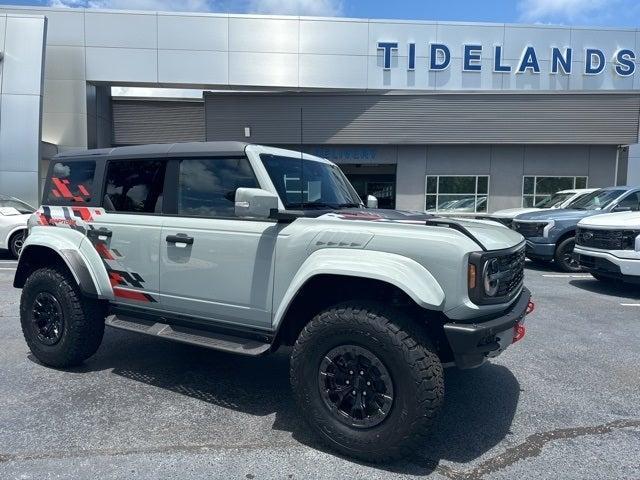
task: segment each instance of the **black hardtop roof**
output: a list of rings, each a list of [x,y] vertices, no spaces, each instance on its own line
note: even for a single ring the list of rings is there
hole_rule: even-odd
[[[98,149],[78,150],[63,152],[55,156],[54,159],[87,159],[87,157],[96,158],[125,158],[130,159],[156,157],[191,155],[197,156],[212,155],[219,156],[226,155],[233,156],[244,155],[245,149],[248,144],[243,142],[227,141],[219,141],[215,142],[190,142],[166,144],[152,144]]]

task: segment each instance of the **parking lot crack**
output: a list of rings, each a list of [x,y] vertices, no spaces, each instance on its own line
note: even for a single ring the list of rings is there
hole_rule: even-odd
[[[621,419],[604,424],[593,426],[562,428],[530,435],[521,443],[506,450],[502,453],[483,462],[471,470],[462,471],[441,465],[437,467],[436,471],[452,480],[481,480],[486,476],[497,471],[502,470],[524,459],[537,457],[548,443],[557,440],[563,440],[592,435],[604,435],[620,429],[631,428],[640,428],[640,419]]]

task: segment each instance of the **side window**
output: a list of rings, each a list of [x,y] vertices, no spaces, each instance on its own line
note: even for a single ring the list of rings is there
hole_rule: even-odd
[[[116,212],[147,213],[161,213],[162,207],[163,188],[166,165],[166,161],[154,160],[138,160],[136,161],[109,161],[107,169],[105,194],[103,200],[103,206],[107,211]]]
[[[617,206],[624,208],[629,208],[634,211],[638,211],[640,208],[640,192],[636,192],[630,194],[624,198],[619,202]]]
[[[62,161],[54,163],[52,168],[48,185],[48,189],[44,203],[50,205],[76,205],[88,202],[92,200],[95,171],[96,166],[94,161]]]
[[[258,182],[247,158],[203,158],[201,159],[185,159],[180,162],[178,205],[178,214],[188,216],[217,217],[235,217],[235,193],[238,188],[259,188]]]

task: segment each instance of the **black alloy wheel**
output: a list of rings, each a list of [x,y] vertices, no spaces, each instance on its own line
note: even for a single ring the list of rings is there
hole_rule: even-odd
[[[378,425],[387,417],[393,405],[394,390],[390,375],[386,368],[377,356],[367,349],[356,345],[341,345],[330,350],[321,361],[318,378],[320,393],[325,404],[333,416],[341,422],[356,428],[368,428]]]
[[[48,346],[54,345],[59,342],[62,337],[64,330],[64,316],[62,308],[55,296],[48,292],[44,291],[37,294],[34,300],[32,308],[32,325],[35,335],[39,342]]]

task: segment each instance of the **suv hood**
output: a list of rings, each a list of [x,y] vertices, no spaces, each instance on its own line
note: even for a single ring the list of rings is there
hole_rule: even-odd
[[[409,211],[378,209],[345,209],[322,215],[319,219],[326,218],[339,219],[347,221],[359,221],[406,224],[418,227],[429,228],[428,222],[456,225],[473,237],[472,239],[488,250],[494,250],[510,248],[522,242],[523,238],[520,234],[502,225],[490,220],[482,220],[447,218],[416,211]]]
[[[535,221],[537,220],[542,221],[556,220],[554,221],[570,220],[574,219],[577,220],[591,216],[605,213],[607,213],[601,210],[587,210],[565,209],[550,209],[537,212],[528,213],[520,215],[515,218],[516,221],[520,220]]]
[[[636,229],[640,228],[640,212],[617,212],[615,213],[605,214],[591,217],[580,221],[579,224],[580,227],[593,227],[631,229]]]
[[[537,212],[543,210],[539,208],[535,208],[531,207],[532,208],[517,208],[505,209],[497,211],[488,216],[492,217],[512,219],[519,215],[526,213]]]

